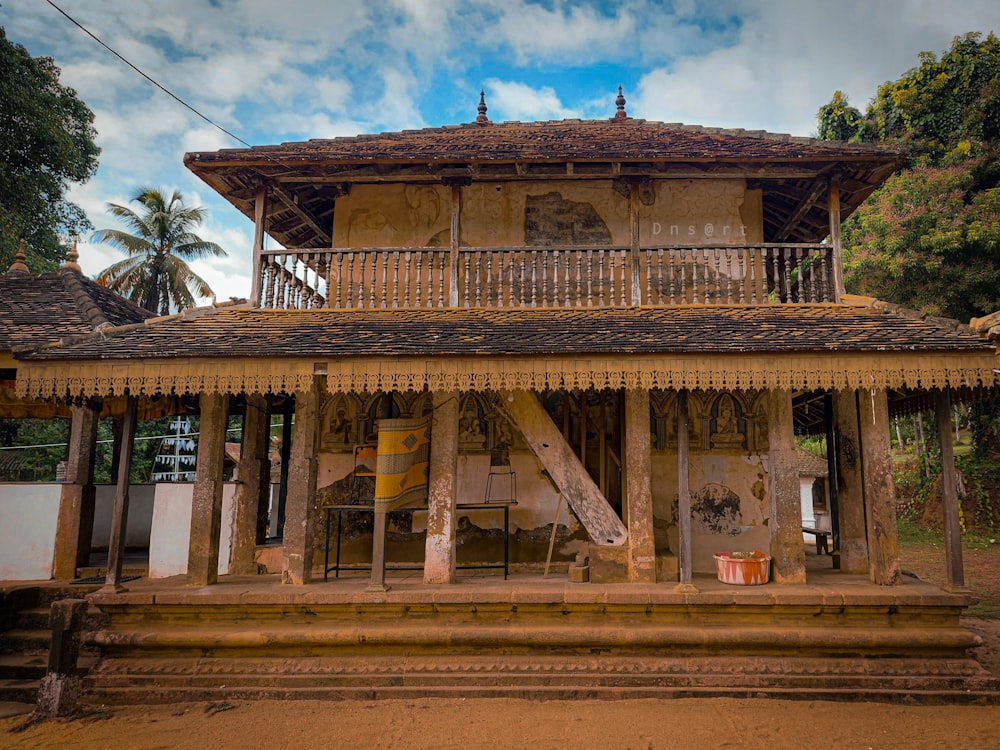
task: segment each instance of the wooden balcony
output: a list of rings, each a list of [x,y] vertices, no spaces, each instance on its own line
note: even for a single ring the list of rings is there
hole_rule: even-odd
[[[633,249],[627,246],[429,248],[425,247],[290,249],[259,251],[255,270],[254,302],[263,308],[294,309],[365,309],[475,307],[498,308],[666,306],[681,305],[749,305],[826,303],[838,301],[833,246],[824,244],[763,244],[739,246],[661,246]]]

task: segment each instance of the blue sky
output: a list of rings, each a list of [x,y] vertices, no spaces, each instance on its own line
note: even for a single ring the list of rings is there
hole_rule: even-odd
[[[243,140],[258,145],[473,121],[482,87],[493,121],[611,117],[618,84],[623,84],[631,117],[721,127],[739,127],[808,136],[815,133],[815,113],[840,88],[862,109],[881,84],[916,66],[920,51],[944,52],[957,34],[1000,31],[1000,3],[992,0],[844,0],[834,3],[811,0],[627,0],[618,3],[511,0],[168,0],[53,0],[62,9],[161,84]],[[240,145],[152,86],[65,19],[44,0],[2,0],[0,22],[11,41],[25,45],[31,54],[52,56],[62,69],[62,79],[94,110],[102,156],[97,176],[69,193],[98,228],[120,227],[103,208],[108,201],[125,204],[145,185],[181,190],[189,204],[207,206],[210,216],[199,233],[229,250],[230,258],[194,263],[221,299],[249,295],[252,225],[182,166],[183,153]],[[122,257],[109,247],[81,242],[81,266],[90,275]]]

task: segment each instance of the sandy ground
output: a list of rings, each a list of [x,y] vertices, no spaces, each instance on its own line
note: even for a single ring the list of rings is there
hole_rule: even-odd
[[[426,699],[405,701],[362,702],[270,701],[135,707],[93,708],[93,713],[69,720],[47,720],[12,732],[26,721],[24,717],[0,720],[0,748],[112,748],[119,750],[166,748],[304,748],[397,749],[562,748],[757,748],[775,750],[782,748],[992,748],[1000,746],[1000,707],[960,706],[910,706],[766,700],[712,699],[643,700],[596,702],[539,702],[511,700]]]

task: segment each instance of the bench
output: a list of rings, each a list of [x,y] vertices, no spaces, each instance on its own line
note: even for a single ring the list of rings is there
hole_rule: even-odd
[[[817,555],[824,553],[830,555],[829,542],[829,538],[833,532],[803,526],[801,529],[803,533],[815,536],[816,550]]]

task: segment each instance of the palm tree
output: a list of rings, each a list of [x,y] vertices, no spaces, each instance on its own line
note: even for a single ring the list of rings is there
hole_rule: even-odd
[[[95,280],[154,313],[169,314],[172,308],[180,310],[194,305],[194,296],[215,298],[214,293],[206,281],[192,271],[184,259],[228,255],[218,244],[203,240],[191,231],[201,223],[206,213],[205,208],[184,206],[181,192],[174,190],[168,201],[160,188],[143,188],[132,200],[143,207],[138,213],[122,205],[108,203],[109,212],[129,227],[134,233],[111,229],[99,230],[93,234],[92,241],[108,243],[127,253],[129,257],[104,269]]]

